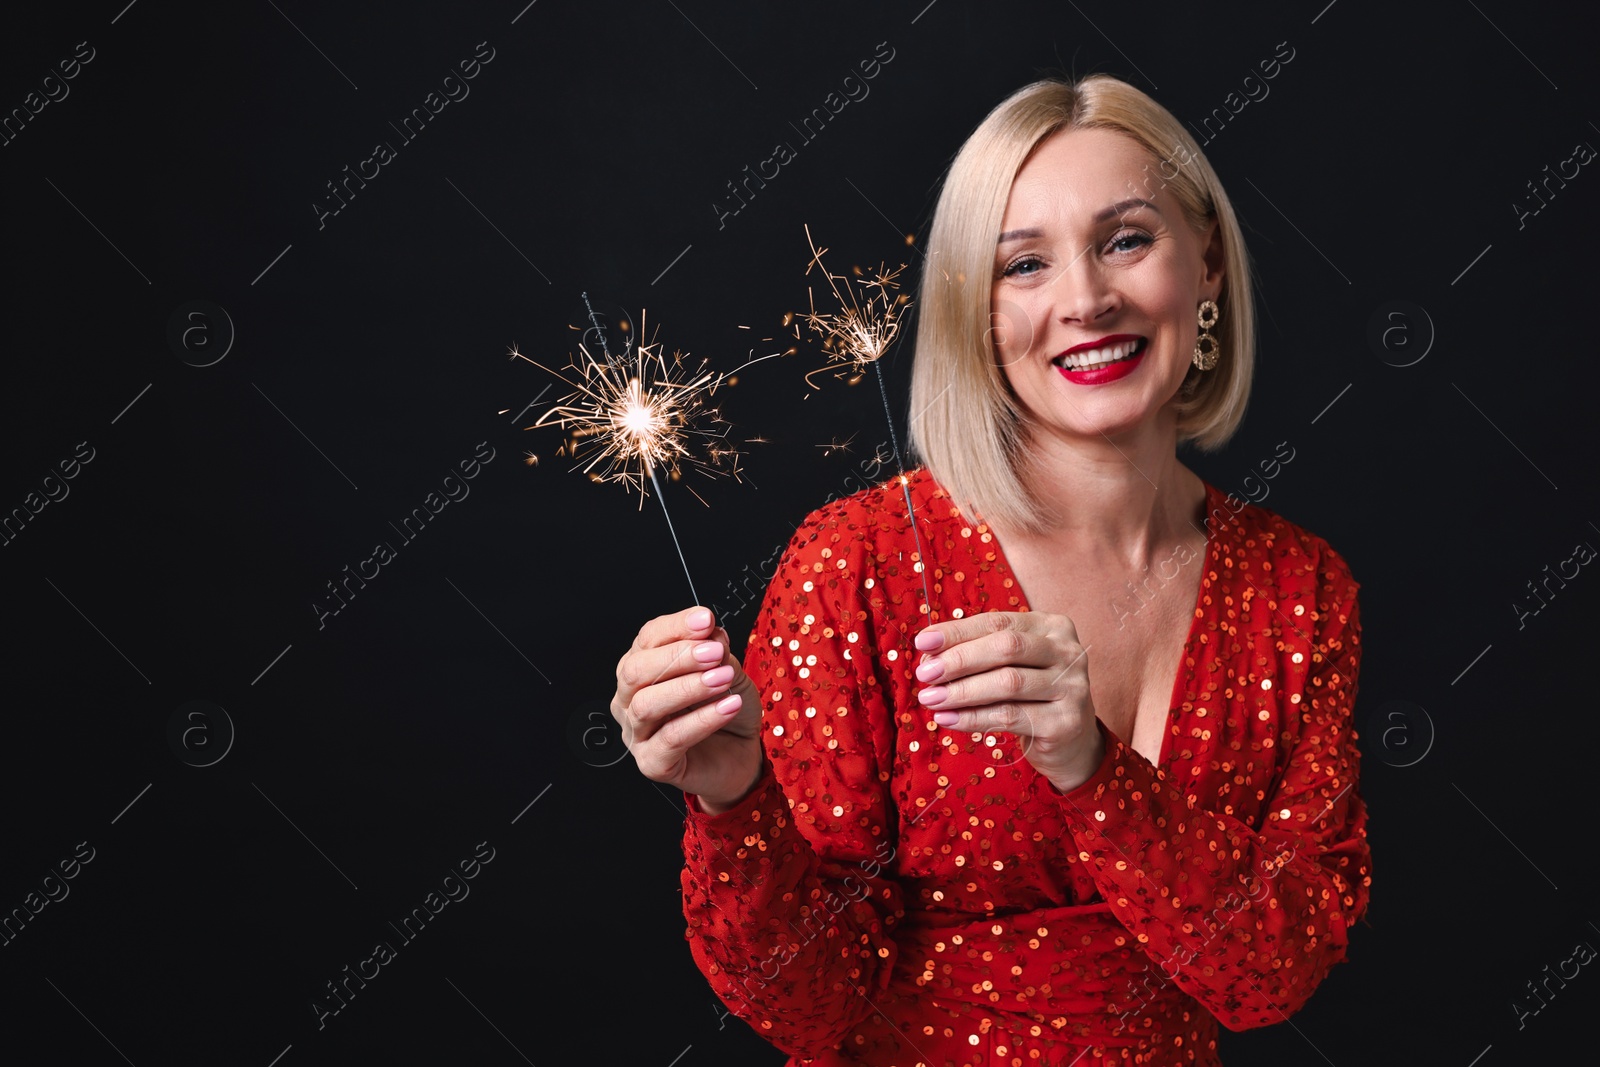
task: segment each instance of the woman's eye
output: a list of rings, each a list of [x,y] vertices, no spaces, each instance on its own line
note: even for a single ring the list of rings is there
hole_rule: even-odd
[[[1115,251],[1131,251],[1137,248],[1150,243],[1151,239],[1146,233],[1130,232],[1118,235],[1111,240],[1110,247]]]
[[[1009,277],[1021,274],[1024,275],[1037,272],[1028,268],[1042,267],[1041,261],[1034,257],[1028,256],[1017,260],[1006,266],[1002,272],[1002,276]]]

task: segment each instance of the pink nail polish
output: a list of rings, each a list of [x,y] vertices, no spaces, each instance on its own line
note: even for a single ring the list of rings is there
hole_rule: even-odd
[[[721,715],[730,716],[739,711],[742,706],[742,697],[738,694],[731,694],[721,700],[714,706],[714,710]]]
[[[709,610],[699,609],[687,615],[687,623],[692,630],[702,630],[708,628],[711,624],[711,614]]]
[[[937,681],[944,674],[944,665],[935,657],[929,657],[916,668],[916,677],[924,683]]]
[[[925,705],[935,705],[945,700],[948,694],[948,689],[944,686],[932,686],[922,690],[919,694],[919,700]]]
[[[933,719],[936,724],[947,727],[955,725],[959,719],[958,713],[951,711],[940,711],[934,713]]]
[[[702,682],[705,686],[713,688],[728,684],[734,677],[734,668],[730,665],[724,665],[704,672],[701,677]]]
[[[913,643],[918,650],[927,651],[936,651],[944,646],[944,637],[942,633],[936,630],[926,629],[916,635]]]
[[[718,663],[723,657],[723,646],[717,642],[705,642],[695,646],[692,650],[693,659],[703,663]]]

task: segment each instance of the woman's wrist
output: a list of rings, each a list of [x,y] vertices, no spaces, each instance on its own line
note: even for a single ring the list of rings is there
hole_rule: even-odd
[[[1106,745],[1104,733],[1100,730],[1096,719],[1096,724],[1091,731],[1090,743],[1079,751],[1083,754],[1079,762],[1066,771],[1049,775],[1049,779],[1056,789],[1063,794],[1070,792],[1082,785],[1095,775],[1106,755]]]
[[[758,761],[754,776],[743,791],[730,798],[721,798],[706,794],[696,794],[696,801],[701,811],[709,815],[719,815],[731,810],[743,803],[755,790],[765,775],[766,763],[764,756]]]

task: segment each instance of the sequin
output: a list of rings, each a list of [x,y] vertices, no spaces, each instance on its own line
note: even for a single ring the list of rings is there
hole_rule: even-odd
[[[926,621],[1029,608],[990,529],[966,521],[924,470],[906,481],[918,511],[921,545],[911,534],[899,479],[820,508],[801,525],[773,576],[744,660],[762,696],[768,766],[745,803],[710,817],[689,797],[682,878],[688,947],[720,998],[767,1040],[818,1067],[927,1063],[972,1065],[1216,1065],[1219,1024],[1235,1030],[1278,1023],[1301,1007],[1348,948],[1348,929],[1365,915],[1372,876],[1352,719],[1360,654],[1358,587],[1343,559],[1319,538],[1253,503],[1237,507],[1207,484],[1211,536],[1159,763],[1151,763],[1100,724],[1107,756],[1090,781],[1063,795],[1042,779],[1007,734],[941,732],[915,698],[912,638]],[[1271,890],[1227,915],[1223,937],[1212,914],[1218,901],[1255,875]],[[925,552],[933,603],[927,612],[918,552]]]

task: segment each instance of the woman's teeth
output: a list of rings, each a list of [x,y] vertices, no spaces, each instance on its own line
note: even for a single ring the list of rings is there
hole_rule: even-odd
[[[1058,358],[1054,361],[1057,366],[1073,370],[1092,369],[1100,365],[1105,365],[1128,358],[1141,348],[1144,342],[1140,339],[1136,341],[1127,341],[1096,349],[1077,352]]]

